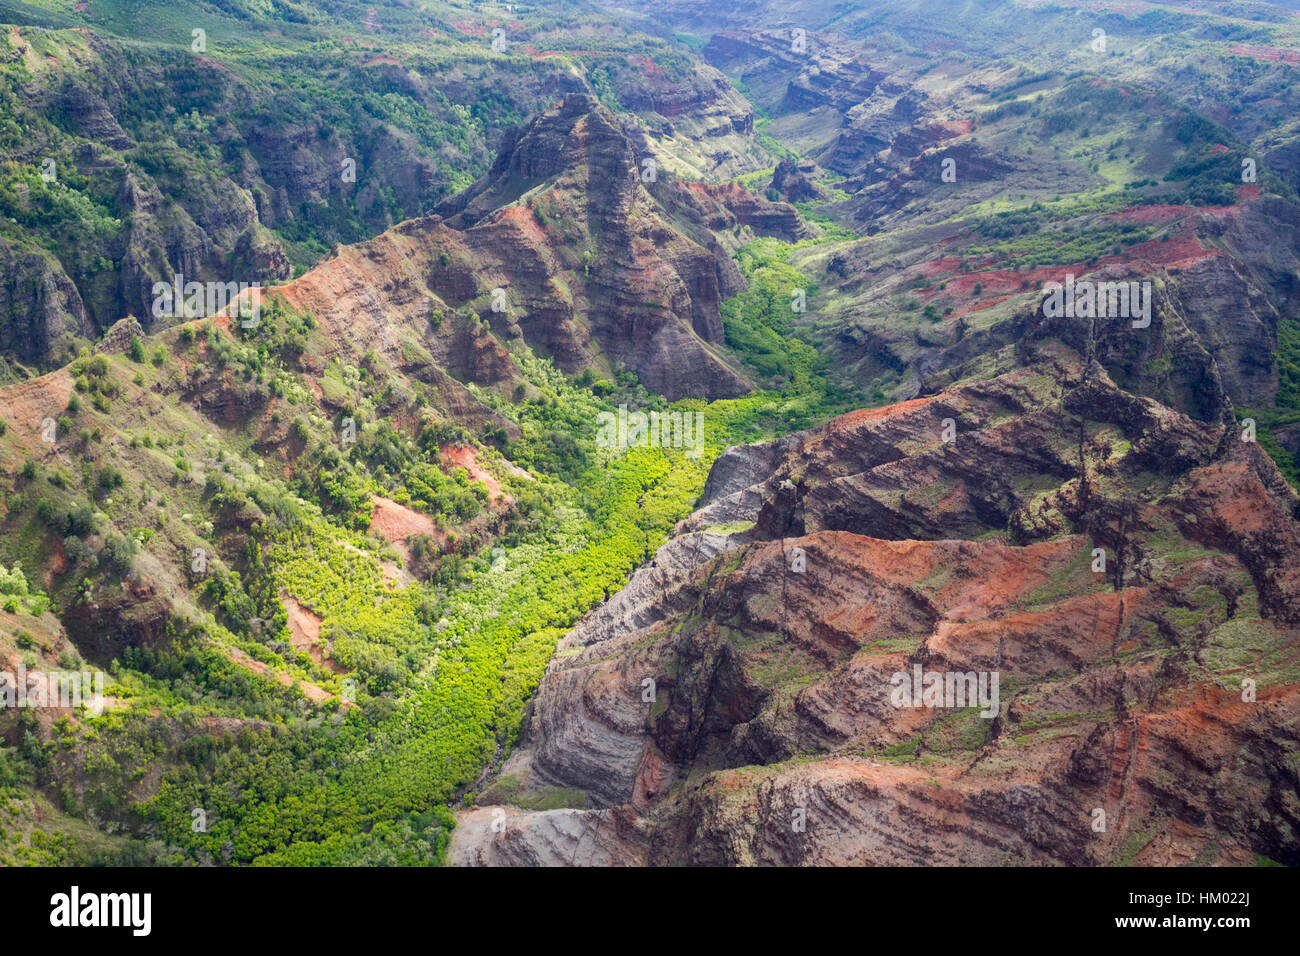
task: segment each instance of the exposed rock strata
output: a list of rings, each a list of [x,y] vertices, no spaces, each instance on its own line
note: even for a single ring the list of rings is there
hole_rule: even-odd
[[[586,804],[567,811],[506,811],[504,830],[492,831],[492,806],[464,814],[453,841],[452,860],[469,864],[594,862],[696,864],[1249,863],[1255,854],[1296,863],[1297,781],[1272,756],[1299,743],[1290,715],[1300,706],[1300,504],[1265,454],[1212,417],[1200,421],[1128,393],[1058,340],[1025,345],[1026,368],[884,409],[857,411],[776,445],[729,451],[717,464],[701,509],[624,590],[566,636],[534,699],[524,747],[503,768],[532,797],[581,793]],[[1000,674],[996,717],[980,717],[979,708],[897,708],[891,699],[891,675],[915,669]],[[1093,547],[1105,548],[1109,567],[1095,574]],[[1255,681],[1257,698],[1243,701],[1242,679]],[[948,418],[957,425],[955,441],[942,440]]]

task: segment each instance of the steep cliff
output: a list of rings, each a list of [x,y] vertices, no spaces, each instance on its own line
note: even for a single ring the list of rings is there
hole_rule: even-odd
[[[1295,862],[1295,777],[1271,757],[1297,743],[1288,715],[1300,701],[1297,639],[1300,635],[1300,504],[1263,451],[1217,421],[1201,422],[1126,392],[1058,340],[1028,347],[1024,369],[901,405],[849,414],[781,446],[738,450],[717,462],[704,506],[618,596],[566,637],[533,702],[526,743],[455,834],[451,856],[461,864],[601,862],[745,864],[1249,862],[1254,854]],[[915,671],[999,677],[996,699],[899,707],[893,690]],[[564,793],[572,809],[495,814],[494,801],[530,806]]]
[[[509,137],[488,175],[429,217],[411,222],[348,255],[354,259],[386,260],[374,273],[383,290],[374,299],[415,315],[432,308],[466,310],[491,323],[506,339],[519,336],[570,374],[591,366],[609,374],[626,366],[649,388],[673,400],[684,396],[729,397],[747,392],[750,385],[723,354],[720,303],[744,287],[739,271],[713,232],[746,226],[757,232],[798,238],[805,228],[792,207],[759,199],[744,191],[701,188],[660,173],[653,157],[640,154],[622,123],[589,95],[573,93]],[[321,313],[352,314],[344,300],[303,292]],[[324,282],[345,264],[330,260],[305,286]]]

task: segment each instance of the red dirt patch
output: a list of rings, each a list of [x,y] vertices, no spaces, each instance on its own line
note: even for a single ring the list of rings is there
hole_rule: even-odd
[[[944,257],[926,262],[921,264],[920,269],[921,274],[927,277],[931,277],[939,275],[948,275],[956,271],[961,265],[962,261],[961,257]]]
[[[442,535],[435,523],[430,517],[382,496],[372,496],[372,502],[374,506],[370,530],[391,543],[399,543],[416,534],[428,534],[442,539]]]
[[[917,408],[925,406],[934,400],[934,396],[929,396],[907,400],[896,404],[875,408],[858,409],[831,420],[826,427],[828,435],[833,431],[850,430],[862,423],[879,420]]]
[[[1194,237],[1164,240],[1152,240],[1131,246],[1120,254],[1101,257],[1095,266],[1079,263],[1039,267],[1025,272],[1008,269],[991,269],[947,275],[945,289],[934,287],[920,291],[920,298],[927,302],[937,299],[959,299],[952,312],[954,317],[980,311],[995,305],[1018,293],[1032,291],[1049,281],[1062,281],[1068,273],[1080,278],[1103,266],[1123,265],[1144,273],[1152,272],[1159,267],[1170,269],[1185,268],[1207,259],[1221,257],[1222,253],[1203,245]],[[1132,213],[1132,221],[1152,223],[1171,220],[1186,212],[1217,214],[1227,213],[1237,207],[1198,208],[1169,206],[1155,206],[1113,214],[1116,218]],[[930,279],[943,274],[944,270],[960,262],[951,257],[924,263],[918,271]],[[984,298],[974,299],[976,283],[981,286],[979,292]]]
[[[73,390],[72,374],[64,368],[33,379],[0,389],[0,417],[11,426],[8,435],[25,448],[51,447],[42,440],[42,422],[47,418],[56,419],[66,407]]]
[[[1282,62],[1294,65],[1300,65],[1300,51],[1275,47],[1240,44],[1234,44],[1227,49],[1229,53],[1250,57],[1271,62]]]
[[[231,660],[260,675],[268,675],[284,686],[291,687],[297,682],[305,697],[316,703],[320,703],[331,698],[331,694],[317,685],[293,677],[283,672],[273,671],[263,662],[253,659],[237,648],[228,648],[228,654]],[[346,701],[344,706],[350,706]]]
[[[498,480],[478,463],[476,450],[472,447],[464,445],[447,445],[439,448],[444,461],[444,467],[463,467],[468,473],[471,481],[477,480],[482,481],[488,489],[490,501],[494,504],[505,496]]]
[[[1010,294],[990,297],[971,302],[966,303],[954,309],[951,315],[957,317],[990,308],[1010,298]]]
[[[522,205],[505,207],[495,215],[494,221],[517,229],[525,243],[535,246],[546,244],[547,239],[547,232],[540,226],[532,209]]]
[[[347,669],[336,663],[332,657],[326,657],[326,651],[330,649],[328,642],[321,639],[322,619],[297,601],[292,595],[282,592],[281,597],[287,611],[291,645],[297,651],[306,651],[316,663],[337,673],[347,673]]]
[[[647,77],[656,78],[662,77],[666,75],[665,71],[649,57],[642,54],[628,54],[627,59],[629,64],[641,70]]]
[[[950,136],[962,135],[972,131],[974,124],[972,119],[939,122],[936,126]]]
[[[1082,264],[1071,266],[1060,266],[1042,267],[1021,273],[1012,269],[996,269],[979,272],[960,273],[950,277],[944,290],[933,288],[924,292],[927,300],[944,295],[962,297],[976,296],[975,285],[981,285],[980,293],[989,294],[990,298],[999,296],[1004,297],[1032,289],[1041,281],[1059,280],[1067,271],[1077,274],[1087,271]],[[971,308],[962,308],[963,312],[973,311]]]
[[[1168,268],[1183,268],[1210,258],[1222,257],[1222,253],[1205,247],[1197,239],[1188,238],[1165,241],[1153,240],[1132,246],[1127,251],[1127,255],[1104,257],[1103,263],[1145,262]]]
[[[1135,223],[1141,225],[1161,225],[1192,214],[1197,211],[1195,207],[1183,205],[1159,204],[1137,206],[1107,215],[1107,219],[1117,222]]]

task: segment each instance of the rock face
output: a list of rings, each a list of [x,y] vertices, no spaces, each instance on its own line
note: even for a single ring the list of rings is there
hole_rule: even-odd
[[[124,581],[121,588],[102,589],[84,602],[73,605],[64,615],[62,622],[70,639],[87,658],[107,664],[129,648],[142,646],[157,649],[165,645],[173,610],[171,596],[158,593],[152,583],[141,581]]]
[[[812,201],[823,200],[827,198],[825,191],[814,181],[823,177],[823,172],[811,160],[781,160],[774,170],[771,185],[788,202]]]
[[[457,842],[449,850],[448,861],[454,865],[579,866],[624,866],[636,859],[647,837],[643,824],[635,813],[619,809],[588,811],[565,809],[529,813],[511,809],[485,808],[472,811],[464,816],[461,825],[477,829],[505,825],[504,837],[498,841],[473,843]]]
[[[693,190],[703,194],[715,202],[730,215],[730,219],[721,219],[711,216],[708,221],[718,223],[714,228],[725,230],[738,225],[750,227],[758,234],[775,236],[789,242],[795,242],[809,237],[811,232],[794,207],[786,202],[770,202],[757,196],[735,183],[715,185],[691,184]]]
[[[79,40],[45,39],[66,56],[74,48],[75,70],[35,71],[23,106],[37,114],[62,116],[60,133],[47,141],[44,121],[23,124],[44,131],[31,142],[32,156],[57,155],[47,192],[80,195],[80,211],[22,220],[52,253],[37,271],[29,268],[15,274],[47,274],[36,287],[10,288],[11,310],[50,316],[58,331],[93,340],[123,315],[136,314],[148,330],[159,324],[151,313],[153,283],[182,273],[189,281],[265,281],[289,275],[289,259],[264,224],[275,218],[259,216],[255,194],[272,189],[260,176],[230,115],[256,96],[233,75],[209,61],[179,65],[165,55],[128,51],[117,42],[89,32]],[[157,133],[143,117],[178,109],[179,88],[204,89],[203,109],[221,115],[206,136],[182,128],[165,144],[149,141]],[[24,323],[0,313],[0,350],[43,366],[55,365],[66,355],[44,335],[22,336]],[[229,163],[195,163],[189,152],[220,141]],[[20,51],[31,51],[21,32],[14,30],[9,39]],[[8,335],[23,341],[10,345]]]
[[[739,271],[712,231],[746,225],[761,233],[800,238],[807,230],[793,207],[756,198],[740,189],[700,187],[653,174],[614,115],[586,94],[572,94],[508,138],[489,175],[430,216],[402,224],[370,242],[345,248],[284,290],[291,302],[311,310],[349,352],[378,347],[400,358],[412,338],[428,351],[428,375],[445,368],[453,377],[489,385],[513,382],[513,361],[488,329],[504,340],[518,336],[570,374],[591,367],[608,374],[623,366],[635,372],[643,384],[673,400],[685,396],[732,397],[749,391],[749,382],[723,357],[720,303],[744,287]]]
[[[451,858],[465,864],[596,862],[641,864],[1250,863],[1256,855],[1298,863],[1296,777],[1272,757],[1300,743],[1292,716],[1300,703],[1300,503],[1263,452],[1212,415],[1199,420],[1119,389],[1102,367],[1055,337],[1024,344],[1022,368],[928,397],[842,416],[817,431],[720,457],[700,510],[615,599],[593,612],[564,640],[534,699],[524,746],[503,768],[530,799],[568,795],[570,810],[506,811],[502,830],[488,806],[462,815]],[[897,690],[917,672],[940,674],[950,696],[899,701]],[[529,800],[489,789],[481,802]]]
[[[843,115],[871,97],[887,74],[863,63],[856,50],[841,38],[826,34],[804,33],[801,44],[789,29],[752,31],[723,30],[714,34],[703,51],[703,57],[727,73],[743,68],[745,82],[756,92],[756,99],[783,111],[806,111],[825,106]]]
[[[143,339],[145,332],[138,320],[133,316],[128,316],[114,324],[104,335],[95,349],[99,352],[109,354],[120,354],[126,352],[130,347],[133,338],[138,337]]]
[[[751,385],[724,354],[720,302],[743,289],[743,277],[716,235],[742,227],[794,241],[810,234],[794,207],[758,198],[740,187],[683,182],[660,172],[637,145],[641,132],[631,120],[626,126],[591,96],[569,93],[555,106],[508,136],[489,174],[430,215],[402,223],[369,242],[336,249],[329,259],[282,288],[288,300],[311,312],[352,361],[371,348],[385,353],[400,367],[449,392],[449,404],[477,405],[460,383],[470,381],[511,391],[518,370],[501,342],[520,337],[571,375],[589,367],[602,374],[631,368],[643,384],[673,400],[684,396],[733,397],[747,392]]]
[[[6,240],[0,240],[0,270],[4,277],[0,282],[0,351],[26,362],[37,363],[59,352],[58,343],[64,335],[89,336],[95,331],[76,286],[63,271],[57,260],[45,252],[21,247]]]
[[[874,224],[870,228],[879,228],[875,223],[885,221],[908,204],[933,192],[946,181],[944,177],[961,177],[964,182],[983,183],[1004,179],[1014,171],[1014,166],[974,142],[944,142],[957,134],[953,131],[930,124],[895,135],[891,145],[868,169],[845,183],[857,193],[851,205],[857,220]]]

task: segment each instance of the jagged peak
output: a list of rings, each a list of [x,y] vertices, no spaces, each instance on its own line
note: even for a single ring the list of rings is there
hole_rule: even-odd
[[[513,202],[540,183],[557,179],[583,165],[592,166],[590,178],[594,181],[613,182],[630,181],[638,160],[638,151],[617,117],[594,97],[581,91],[566,94],[559,102],[505,135],[496,159],[488,173],[462,193],[437,207],[435,212],[462,228],[475,224],[494,211]]]

